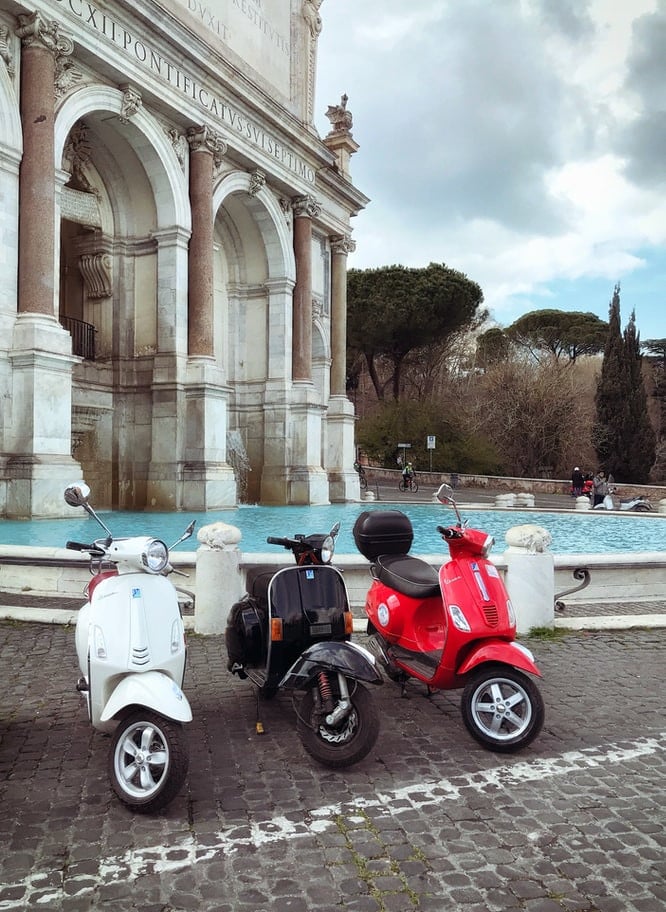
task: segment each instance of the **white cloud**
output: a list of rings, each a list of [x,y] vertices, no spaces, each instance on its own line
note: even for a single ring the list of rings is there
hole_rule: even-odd
[[[487,301],[500,312],[516,308],[516,295],[548,296],[548,283],[577,278],[608,277],[610,294],[614,281],[641,269],[645,292],[649,294],[647,247],[666,247],[666,0],[567,0],[505,0],[501,4],[480,0],[412,0],[405,10],[404,0],[328,0],[322,7],[324,30],[320,38],[319,112],[347,92],[360,151],[352,160],[353,181],[373,200],[356,221],[357,251],[349,263],[360,268],[398,262],[411,266],[443,261],[482,284]],[[609,294],[597,307],[605,317]]]

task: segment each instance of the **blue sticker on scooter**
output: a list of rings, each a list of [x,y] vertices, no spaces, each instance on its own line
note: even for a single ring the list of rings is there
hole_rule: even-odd
[[[140,588],[133,588],[132,591],[132,598],[141,598],[142,593]]]
[[[309,569],[307,570],[306,571],[306,579],[310,580],[315,578],[315,574],[313,569]]]

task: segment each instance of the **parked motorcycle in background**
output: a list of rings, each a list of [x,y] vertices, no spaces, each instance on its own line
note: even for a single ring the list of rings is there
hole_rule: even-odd
[[[457,519],[456,525],[436,528],[449,547],[450,558],[437,572],[429,563],[408,554],[414,538],[410,518],[398,510],[364,512],[357,518],[353,532],[357,548],[371,563],[372,582],[365,603],[371,647],[390,678],[400,684],[404,691],[409,678],[424,682],[429,694],[438,690],[462,689],[461,713],[467,730],[480,744],[494,751],[509,752],[525,747],[537,736],[544,722],[544,704],[538,688],[528,675],[541,676],[530,651],[516,640],[516,621],[513,606],[495,565],[489,558],[494,539],[484,532],[464,526],[450,486],[442,485],[436,495],[441,503],[453,506]]]
[[[108,765],[112,787],[121,802],[136,811],[147,813],[163,809],[181,789],[188,770],[189,752],[183,724],[192,720],[191,707],[181,689],[185,670],[186,656],[185,634],[176,589],[165,576],[174,570],[169,563],[169,550],[164,542],[149,537],[115,538],[87,501],[91,492],[83,481],[67,487],[64,498],[70,506],[81,507],[104,528],[106,536],[91,543],[67,542],[66,548],[90,554],[92,578],[85,589],[88,600],[78,613],[75,641],[81,675],[76,687],[85,699],[89,720],[95,729],[112,734]],[[172,548],[192,535],[193,521]]]
[[[649,512],[653,510],[653,506],[647,497],[639,495],[624,499],[617,496],[616,487],[610,487],[602,502],[593,507],[597,510],[620,511]]]
[[[246,597],[232,607],[226,630],[226,641],[229,671],[251,681],[265,698],[273,697],[280,689],[292,691],[297,714],[297,730],[305,750],[317,761],[331,768],[348,767],[364,758],[376,742],[379,731],[379,715],[365,683],[378,684],[383,682],[373,656],[365,649],[351,642],[352,618],[345,582],[339,570],[331,565],[339,523],[328,534],[298,535],[293,539],[269,537],[266,542],[284,547],[294,555],[296,565],[280,569],[261,567],[248,572]],[[297,691],[303,694],[298,707],[295,700]],[[263,724],[257,721],[258,731],[263,731]]]

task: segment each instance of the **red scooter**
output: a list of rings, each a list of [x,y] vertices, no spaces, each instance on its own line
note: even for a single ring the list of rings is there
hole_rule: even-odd
[[[357,548],[371,563],[373,581],[366,597],[365,610],[368,617],[369,646],[390,678],[404,686],[411,677],[426,684],[429,692],[462,688],[462,716],[469,733],[484,746],[498,752],[513,752],[529,744],[543,728],[544,706],[540,692],[528,674],[541,676],[530,650],[516,641],[516,622],[513,606],[495,565],[488,559],[494,538],[480,530],[465,528],[449,485],[442,485],[436,495],[440,503],[452,505],[457,517],[456,525],[436,528],[449,547],[450,559],[437,571],[425,561],[408,554],[414,537],[410,519],[399,510],[362,512],[352,530]]]

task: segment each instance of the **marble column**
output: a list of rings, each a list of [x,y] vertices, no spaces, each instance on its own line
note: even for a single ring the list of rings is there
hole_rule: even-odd
[[[355,250],[355,243],[348,235],[331,237],[331,370],[330,387],[332,396],[346,396],[346,334],[347,312],[347,255]]]
[[[321,208],[313,197],[307,195],[296,198],[293,202],[294,222],[293,240],[296,268],[296,282],[293,294],[293,333],[292,370],[293,380],[312,381],[312,218],[320,214]]]
[[[23,135],[23,155],[19,171],[18,313],[13,327],[9,357],[11,368],[11,418],[6,439],[8,456],[5,472],[7,480],[6,516],[12,518],[66,516],[67,510],[62,495],[63,483],[81,477],[81,466],[72,459],[72,368],[77,359],[72,356],[71,335],[60,326],[57,316],[58,237],[59,233],[58,183],[63,173],[56,172],[54,129],[56,63],[59,56],[72,54],[74,41],[61,33],[57,23],[33,13],[18,16],[16,33],[22,40],[21,71],[21,112]]]
[[[18,279],[19,313],[27,312],[55,316],[55,148],[54,140],[55,96],[54,86],[56,57],[70,55],[74,47],[73,41],[61,33],[56,21],[47,21],[38,13],[19,15],[17,33],[22,40],[20,105],[23,134],[23,154],[19,174],[20,213],[19,218],[19,250]]]
[[[236,485],[233,471],[227,463],[226,439],[228,423],[228,403],[230,392],[225,384],[221,358],[215,359],[214,340],[214,245],[213,180],[216,166],[226,151],[226,146],[218,135],[205,126],[189,128],[187,135],[190,148],[190,193],[192,232],[189,245],[188,271],[188,360],[184,388],[184,420],[181,412],[175,414],[183,430],[182,486],[174,488],[179,509],[216,509],[236,504]],[[169,502],[170,485],[155,477],[151,484],[151,501],[159,505]]]
[[[189,188],[191,208],[192,230],[189,247],[188,312],[188,352],[190,356],[214,357],[213,335],[213,231],[214,221],[212,205],[215,158],[224,154],[226,147],[219,137],[205,125],[191,128],[186,132],[190,150]]]

